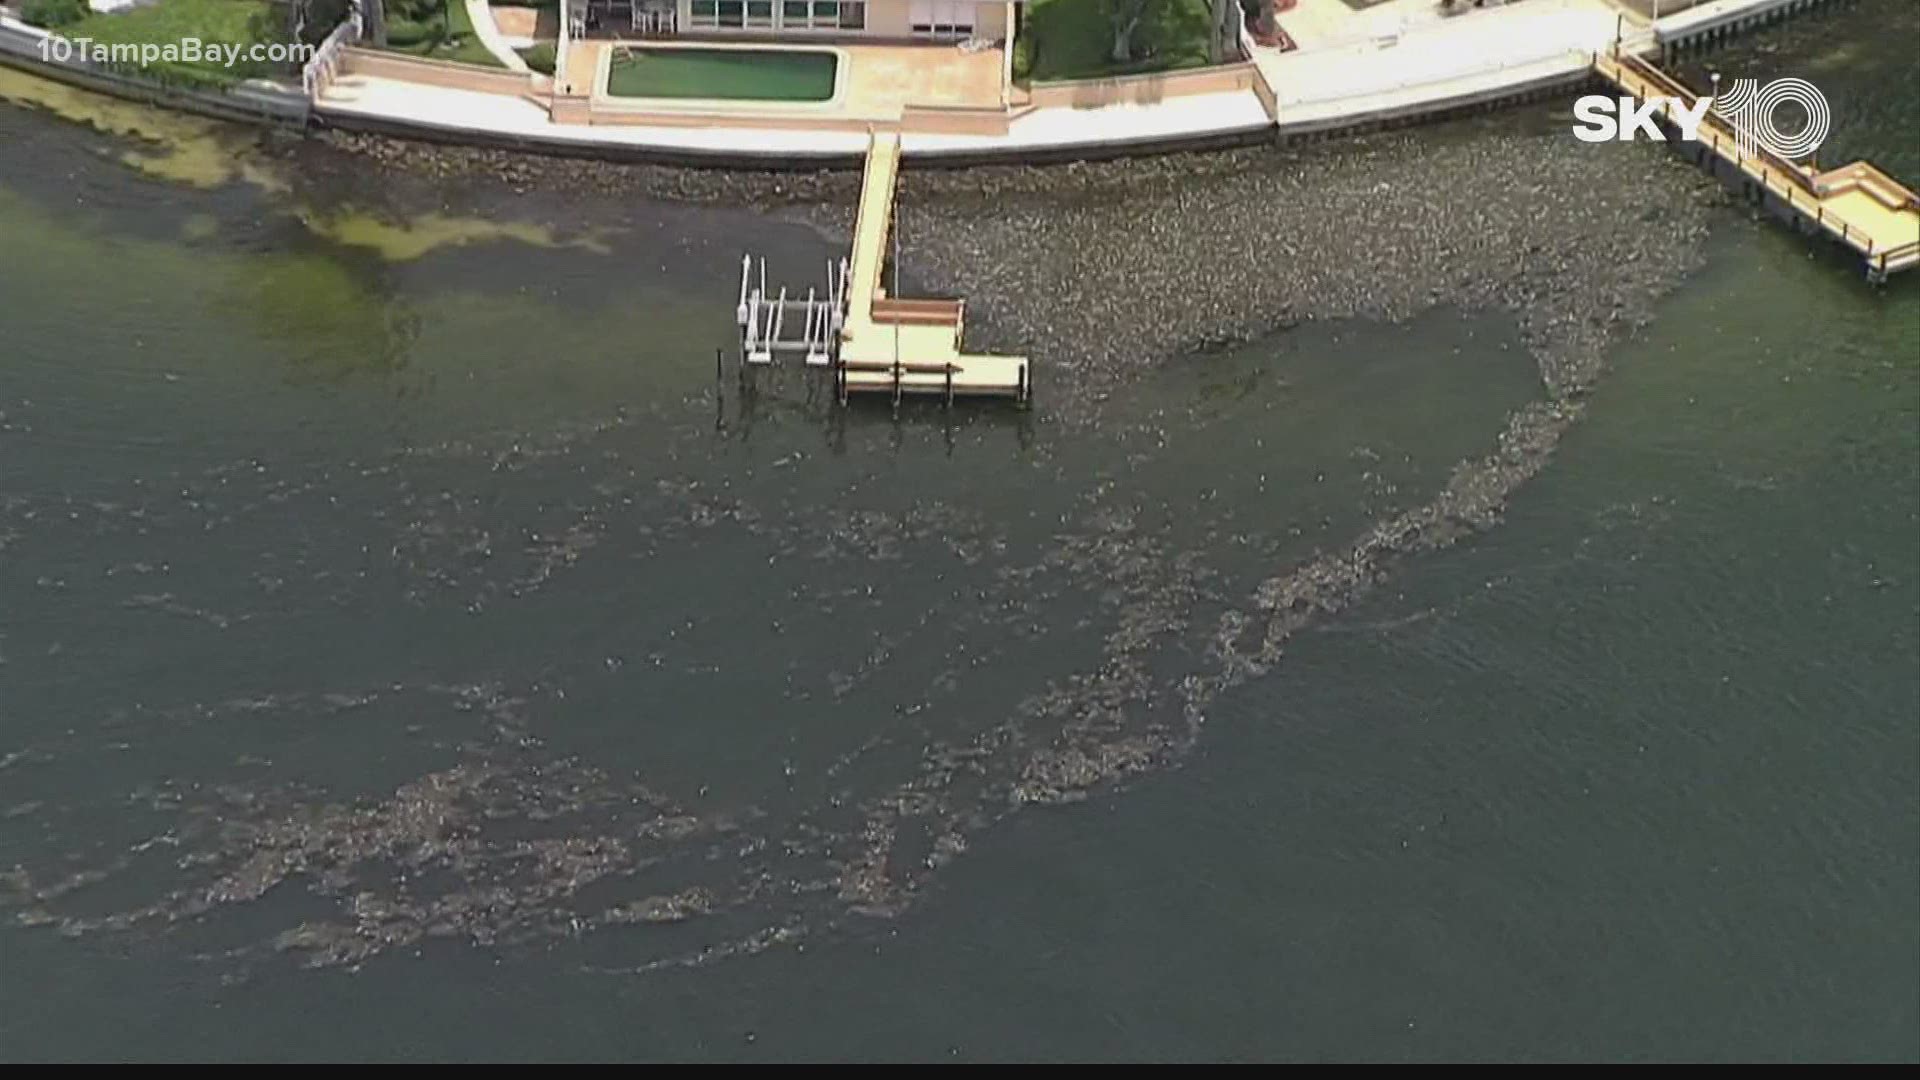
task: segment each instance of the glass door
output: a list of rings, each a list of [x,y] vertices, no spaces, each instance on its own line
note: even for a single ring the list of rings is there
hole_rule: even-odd
[[[975,28],[973,0],[909,0],[910,30],[915,36],[942,39],[959,39],[971,37]]]

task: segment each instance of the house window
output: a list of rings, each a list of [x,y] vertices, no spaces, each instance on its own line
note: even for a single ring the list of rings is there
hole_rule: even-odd
[[[860,30],[865,28],[865,13],[866,3],[862,0],[842,0],[838,5],[839,11],[839,28],[845,30]]]
[[[837,0],[781,0],[780,25],[782,29],[805,30],[831,30],[843,27],[843,8],[850,6]],[[863,14],[854,28],[864,24]]]
[[[773,0],[745,0],[746,14],[745,25],[749,27],[771,27],[773,23]]]
[[[738,27],[743,25],[745,0],[691,0],[689,12],[689,24],[696,27]]]
[[[917,36],[947,37],[970,37],[974,30],[974,8],[971,0],[911,0],[909,7],[909,23],[911,32]]]

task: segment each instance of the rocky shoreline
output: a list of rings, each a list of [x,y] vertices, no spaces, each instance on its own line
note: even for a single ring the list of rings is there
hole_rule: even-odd
[[[1162,359],[1246,342],[1304,321],[1353,318],[1399,321],[1436,306],[1508,312],[1516,320],[1552,396],[1578,394],[1597,378],[1607,343],[1650,318],[1654,303],[1698,264],[1710,207],[1725,198],[1711,179],[1652,147],[1589,147],[1553,133],[1516,132],[1510,122],[1395,133],[1297,152],[1265,150],[1077,168],[1051,176],[1031,170],[986,170],[963,190],[944,177],[907,173],[901,221],[908,264],[938,291],[965,294],[992,344],[1046,351],[1046,390],[1069,397],[1103,397],[1129,372]]]
[[[1179,357],[1247,342],[1305,321],[1350,318],[1400,320],[1436,306],[1512,312],[1537,359],[1551,395],[1578,394],[1596,378],[1606,344],[1620,331],[1647,321],[1653,304],[1697,264],[1710,208],[1727,197],[1714,181],[1653,146],[1594,147],[1569,139],[1558,124],[1530,132],[1505,115],[1298,149],[1256,148],[1060,166],[909,170],[903,174],[900,215],[904,273],[934,294],[966,297],[972,345],[1032,353],[1050,408],[1067,421],[1086,421],[1129,375]],[[419,181],[495,184],[510,190],[756,207],[848,233],[860,178],[853,172],[756,173],[593,162],[331,133],[327,148]]]

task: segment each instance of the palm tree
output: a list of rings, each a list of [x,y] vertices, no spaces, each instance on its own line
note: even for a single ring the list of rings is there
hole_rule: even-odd
[[[1238,59],[1238,29],[1241,9],[1239,0],[1211,0],[1213,34],[1210,49],[1211,60],[1216,64],[1229,62]]]
[[[1123,64],[1132,60],[1132,37],[1147,13],[1148,9],[1161,0],[1103,0],[1113,36],[1110,58],[1114,64]]]
[[[384,7],[384,0],[357,0],[363,11],[363,32],[376,46],[383,47],[387,45],[387,34]]]

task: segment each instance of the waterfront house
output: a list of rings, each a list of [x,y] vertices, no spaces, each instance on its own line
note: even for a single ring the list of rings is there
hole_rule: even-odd
[[[589,30],[625,36],[703,38],[746,40],[859,40],[875,42],[954,42],[972,39],[1005,42],[1015,22],[1013,0],[568,0],[570,16]]]

